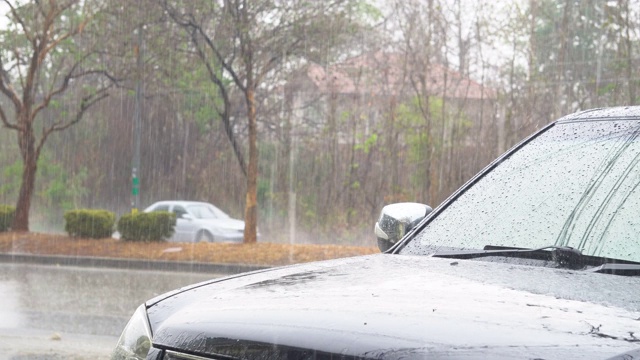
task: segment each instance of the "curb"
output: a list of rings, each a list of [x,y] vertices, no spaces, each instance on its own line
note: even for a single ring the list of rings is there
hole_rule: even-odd
[[[206,263],[198,262],[165,261],[159,260],[124,259],[120,258],[88,257],[72,257],[56,255],[39,255],[7,253],[0,253],[0,262],[5,263],[21,263],[45,265],[74,266],[83,267],[106,268],[141,270],[192,272],[227,274],[235,274],[252,271],[261,270],[269,268],[268,266],[263,266],[239,264]]]

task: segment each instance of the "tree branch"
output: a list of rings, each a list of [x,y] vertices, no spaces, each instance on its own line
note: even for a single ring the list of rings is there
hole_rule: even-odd
[[[85,96],[81,101],[80,108],[76,114],[75,118],[67,123],[61,122],[57,122],[52,125],[46,129],[44,129],[41,137],[38,142],[36,150],[36,154],[39,154],[46,141],[50,134],[54,132],[62,131],[78,123],[82,118],[87,110],[91,107],[109,96],[108,92],[107,94],[108,87],[102,89],[97,93]]]
[[[209,36],[207,36],[201,26],[194,21],[192,13],[189,19],[180,18],[175,9],[173,9],[168,5],[167,0],[163,0],[163,7],[169,15],[176,23],[184,28],[191,28],[197,31],[205,42],[207,46],[215,55],[217,60],[224,69],[232,78],[241,91],[246,91],[246,86],[228,62],[224,58]],[[197,43],[193,44],[197,46]]]
[[[117,82],[114,77],[110,75],[107,71],[101,70],[89,70],[74,74],[75,70],[92,54],[88,53],[76,62],[67,73],[64,78],[61,85],[56,89],[49,92],[45,97],[41,103],[33,110],[31,115],[33,118],[42,110],[48,106],[50,102],[53,97],[62,93],[67,90],[69,84],[72,79],[80,78],[87,75],[94,74],[100,74],[108,78],[113,82]]]
[[[17,109],[22,107],[22,103],[14,88],[12,87],[8,73],[4,66],[4,63],[0,57],[0,92],[1,92],[10,99],[16,108]]]
[[[12,129],[17,131],[21,131],[22,130],[17,124],[13,124],[9,122],[3,109],[0,106],[0,120],[4,125],[7,128]]]
[[[59,45],[63,41],[68,38],[76,35],[82,32],[82,30],[93,17],[89,16],[75,27],[71,30],[70,30],[56,38],[52,40],[49,44],[43,51],[42,58],[48,54],[51,50]]]
[[[205,65],[209,74],[211,80],[216,86],[223,99],[224,104],[223,106],[223,110],[216,110],[221,118],[225,129],[225,132],[232,146],[232,148],[235,154],[245,178],[247,177],[247,168],[243,153],[238,143],[229,120],[229,113],[230,103],[229,96],[223,82],[215,72],[210,63],[206,58],[206,54],[202,50],[197,43],[197,38],[195,32],[191,32],[191,37],[197,51],[198,55]]]
[[[106,77],[110,80],[112,84],[105,88],[98,90],[100,92],[108,88],[113,84],[117,84],[119,81],[107,72],[103,70],[89,70],[74,75],[65,77],[63,84],[57,89],[48,94],[43,100],[32,112],[32,116],[34,119],[36,115],[50,104],[50,102],[54,96],[58,95],[66,91],[68,87],[70,80],[78,78],[92,74],[97,74],[102,75]]]
[[[10,9],[11,14],[21,27],[26,38],[35,46],[36,40],[32,34],[30,32],[24,21],[19,15],[16,9],[13,5],[11,1],[7,0],[3,0],[4,2]]]

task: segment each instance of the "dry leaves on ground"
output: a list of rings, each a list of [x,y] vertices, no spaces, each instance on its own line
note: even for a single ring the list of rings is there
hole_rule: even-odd
[[[21,233],[9,232],[0,234],[0,253],[103,257],[112,258],[124,258],[154,260],[189,261],[212,263],[245,264],[268,266],[274,266],[378,253],[378,249],[374,247],[345,246],[335,245],[316,245],[263,243],[247,244],[213,243],[179,243],[157,242],[144,243],[123,241],[109,238],[105,239],[85,239],[71,238],[65,235],[34,233]]]

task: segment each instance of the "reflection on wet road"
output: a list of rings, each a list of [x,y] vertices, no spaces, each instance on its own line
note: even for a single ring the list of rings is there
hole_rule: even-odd
[[[179,273],[133,270],[99,269],[0,263],[0,359],[86,359],[107,358],[122,329],[137,306],[146,300],[162,293],[182,286],[212,278],[219,275],[196,273]]]

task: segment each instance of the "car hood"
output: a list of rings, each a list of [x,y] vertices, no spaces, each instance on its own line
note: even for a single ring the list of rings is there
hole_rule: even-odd
[[[281,348],[372,358],[473,358],[487,356],[493,358],[603,358],[640,348],[640,278],[480,261],[380,254],[274,269],[205,282],[161,296],[147,303],[154,344],[159,347],[184,350],[193,354],[222,354],[246,357],[249,351],[274,352]]]

